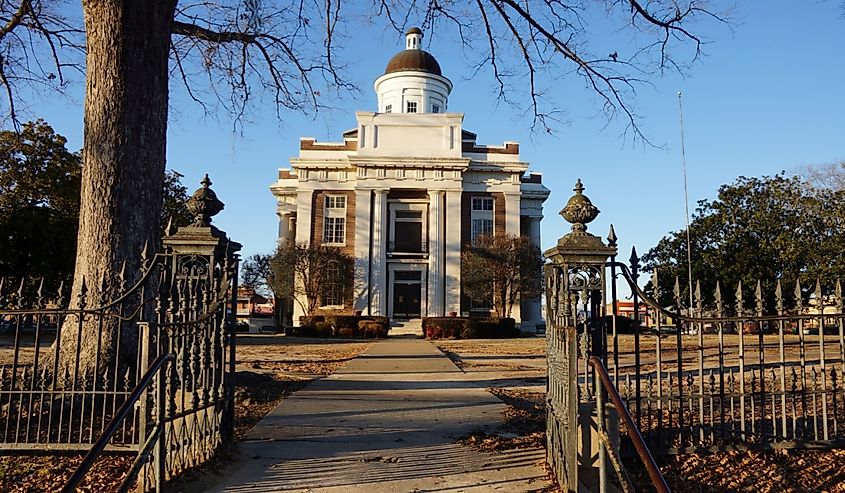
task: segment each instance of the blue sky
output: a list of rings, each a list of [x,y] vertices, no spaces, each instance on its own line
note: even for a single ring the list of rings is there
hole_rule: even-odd
[[[711,42],[704,47],[705,56],[691,67],[686,78],[670,73],[653,79],[653,87],[639,87],[637,105],[642,129],[660,148],[638,145],[622,135],[625,121],[607,123],[598,116],[595,97],[576,79],[545,81],[556,89],[547,94],[567,110],[566,123],[558,126],[554,135],[530,133],[530,119],[515,115],[508,105],[495,103],[492,79],[483,73],[470,80],[470,65],[448,34],[434,36],[427,45],[455,86],[449,101],[449,112],[465,112],[464,128],[476,132],[480,144],[500,144],[506,140],[521,142],[522,159],[531,163],[531,169],[544,173],[544,183],[551,189],[542,228],[544,250],[569,229],[557,213],[563,206],[577,177],[584,181],[586,193],[603,212],[589,229],[604,236],[610,223],[614,223],[626,259],[632,244],[643,253],[664,235],[685,225],[677,91],[683,91],[690,204],[701,198],[712,198],[719,186],[741,176],[771,175],[780,171],[797,172],[804,166],[845,160],[845,57],[842,53],[845,9],[835,0],[811,0],[800,3],[774,0],[762,2],[740,2],[735,11],[732,29],[716,26],[707,31]],[[337,109],[310,116],[288,113],[279,122],[270,107],[249,117],[252,122],[235,131],[229,116],[206,117],[179,89],[174,90],[168,134],[168,167],[185,174],[183,181],[192,191],[207,171],[219,196],[227,206],[214,222],[244,246],[244,255],[273,250],[277,232],[274,200],[268,189],[279,167],[287,167],[289,158],[297,155],[300,135],[338,142],[342,131],[355,126],[354,110],[375,110],[372,82],[382,72],[390,56],[404,46],[401,36],[379,29],[360,29],[345,38],[349,78],[359,84],[360,96],[333,102]],[[72,100],[56,99],[32,108],[31,117],[43,117],[69,139],[69,148],[78,150],[82,142],[81,84],[71,91]]]

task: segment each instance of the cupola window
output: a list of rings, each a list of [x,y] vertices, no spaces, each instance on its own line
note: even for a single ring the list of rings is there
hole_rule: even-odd
[[[436,104],[433,104],[432,107],[432,113],[440,113],[440,105]]]
[[[389,104],[385,106],[385,110],[383,111],[386,113],[392,113],[392,104]]]
[[[406,112],[409,113],[416,113],[417,111],[417,102],[413,101],[408,101],[407,103]]]

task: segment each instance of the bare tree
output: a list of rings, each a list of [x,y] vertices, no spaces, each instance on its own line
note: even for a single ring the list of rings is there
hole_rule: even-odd
[[[827,189],[833,191],[845,191],[845,161],[840,162],[819,165],[809,165],[804,168],[801,173],[810,185],[820,189]]]
[[[117,285],[108,279],[125,264],[127,273],[138,273],[143,246],[156,244],[164,171],[170,81],[182,80],[189,96],[212,114],[222,107],[240,120],[252,105],[261,105],[269,95],[279,115],[288,110],[316,111],[322,108],[321,91],[350,91],[355,89],[344,77],[335,39],[339,26],[360,21],[360,3],[337,0],[286,2],[247,0],[125,2],[82,0],[82,26],[71,16],[57,15],[58,7],[48,0],[0,1],[0,86],[6,88],[7,116],[16,121],[20,86],[44,85],[60,91],[66,84],[65,71],[82,67],[78,58],[84,47],[85,99],[83,168],[80,222],[72,299],[77,301],[87,278],[88,299],[110,298]],[[675,49],[688,49],[690,62],[698,58],[703,39],[693,31],[699,21],[724,21],[701,0],[659,0],[551,1],[477,0],[473,2],[374,0],[369,18],[381,19],[400,32],[411,19],[420,19],[428,31],[455,30],[474,60],[476,69],[491,67],[500,99],[516,103],[520,86],[527,86],[528,107],[536,127],[551,129],[559,112],[544,91],[560,77],[580,76],[608,119],[622,114],[633,134],[642,138],[633,100],[636,87],[656,72],[684,67],[674,58]],[[624,31],[646,36],[647,42],[617,48],[607,56],[592,53],[593,32],[588,20],[597,13],[619,22]],[[86,332],[81,341],[82,365],[93,362],[97,342]],[[76,347],[75,327],[62,332],[68,354]],[[113,353],[115,341],[108,334],[100,341],[104,358]]]
[[[335,247],[315,245],[300,242],[295,244],[281,246],[269,260],[272,289],[278,296],[295,300],[307,315],[312,315],[330,291],[336,290],[336,294],[342,299],[346,299],[346,295],[352,284],[354,259]]]
[[[537,298],[542,294],[542,272],[543,258],[539,249],[526,237],[511,235],[499,235],[491,236],[483,235],[478,238],[475,243],[465,246],[462,253],[462,266],[461,280],[464,292],[474,300],[490,300],[498,317],[507,318],[511,316],[513,306],[518,300]]]

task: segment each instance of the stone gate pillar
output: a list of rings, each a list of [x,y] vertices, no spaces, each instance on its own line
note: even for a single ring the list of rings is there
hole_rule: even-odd
[[[592,444],[587,428],[589,421],[584,419],[592,414],[590,406],[581,406],[581,400],[588,400],[592,386],[589,385],[587,358],[591,355],[606,357],[605,342],[605,265],[609,257],[616,254],[616,247],[605,245],[601,238],[587,232],[586,224],[595,219],[600,212],[583,193],[584,188],[579,178],[574,189],[575,193],[560,212],[566,221],[572,224],[571,231],[559,239],[556,246],[543,253],[550,262],[545,269],[545,280],[547,311],[547,359],[548,363],[547,406],[547,462],[555,473],[562,488],[574,492],[578,491],[579,467],[590,461]],[[579,373],[585,386],[579,391]]]

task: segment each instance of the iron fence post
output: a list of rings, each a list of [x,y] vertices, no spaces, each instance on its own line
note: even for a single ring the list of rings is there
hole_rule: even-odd
[[[173,364],[172,361],[163,365],[158,371],[156,392],[158,403],[156,407],[157,411],[156,416],[156,426],[158,429],[158,437],[155,448],[156,452],[154,458],[155,491],[159,493],[163,491],[164,483],[166,476],[167,447],[166,410],[167,408],[166,403],[165,380],[168,365]]]

